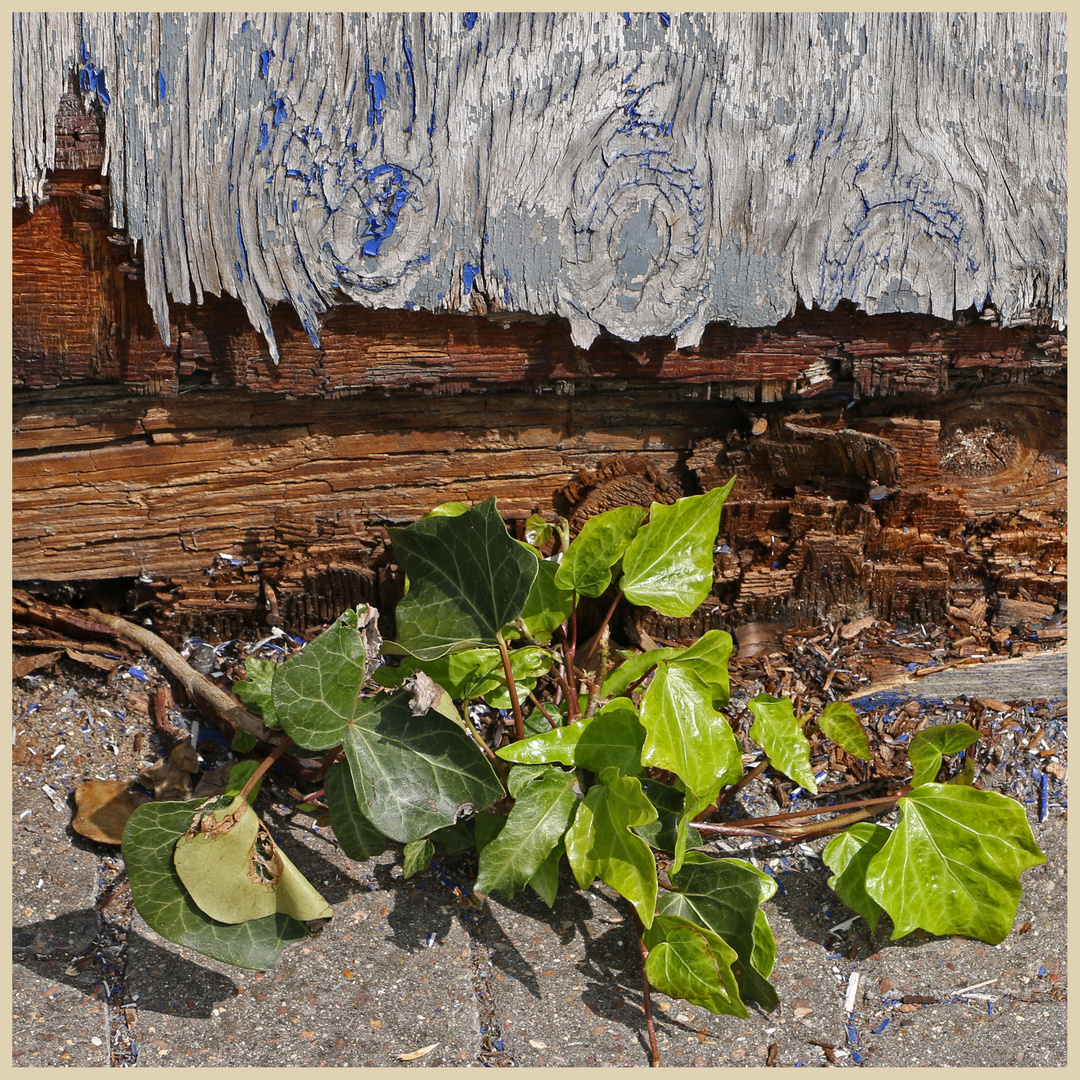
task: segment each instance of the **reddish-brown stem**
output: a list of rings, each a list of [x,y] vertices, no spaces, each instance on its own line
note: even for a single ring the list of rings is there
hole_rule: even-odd
[[[648,952],[643,940],[644,926],[635,910],[635,916],[637,923],[638,939],[641,961],[644,1012],[650,1047],[651,1060],[650,1067],[660,1067],[661,1063],[652,1012],[651,988],[646,971],[646,964]]]
[[[497,642],[501,657],[510,697],[515,726],[515,734],[518,741],[524,739],[524,722],[515,681],[513,677],[509,653],[505,640],[498,633]]]
[[[599,629],[593,638],[592,643],[587,654],[581,661],[579,666],[583,668],[588,666],[591,661],[606,628],[623,594],[621,589],[616,594],[610,605],[608,610],[603,619]]]
[[[535,706],[541,713],[553,729],[557,728],[558,725],[547,712],[541,703],[532,691],[528,691],[528,696]]]
[[[293,744],[291,737],[285,736],[274,748],[258,767],[240,792],[240,797],[246,800],[258,782],[272,766]]]
[[[694,820],[700,820],[712,813],[728,802],[741,790],[759,776],[769,766],[769,760],[765,758],[749,772],[743,776],[743,778],[721,795],[714,806],[708,808]]]
[[[789,812],[782,814],[759,817],[751,819],[754,825],[777,822],[781,823],[798,818],[816,816],[843,810],[862,809],[870,806],[896,802],[905,791],[901,791],[893,795],[865,800],[857,800],[811,809]]]

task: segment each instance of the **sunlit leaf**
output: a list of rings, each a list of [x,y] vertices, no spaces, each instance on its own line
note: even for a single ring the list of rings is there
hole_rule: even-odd
[[[691,670],[712,693],[712,703],[716,709],[724,708],[728,704],[730,693],[728,663],[733,647],[732,638],[726,631],[710,630],[688,648],[677,650],[677,654],[668,661],[671,666]]]
[[[645,969],[648,980],[656,989],[673,997],[682,998],[714,1013],[748,1017],[748,1012],[741,999],[737,980],[731,966],[737,963],[736,951],[716,934],[701,926],[676,917],[657,916],[652,928],[646,932],[644,939],[648,952]]]
[[[775,698],[763,693],[750,700],[747,704],[755,718],[748,735],[765,751],[773,767],[812,793],[818,792],[810,760],[810,744],[803,733],[801,721],[795,717],[791,698]]]
[[[565,844],[568,860],[580,887],[585,889],[598,877],[633,903],[643,924],[651,926],[656,902],[657,882],[654,857],[648,844],[632,831],[633,827],[647,824],[656,819],[656,810],[643,793],[640,781],[635,777],[620,776],[617,769],[609,767],[600,774],[599,781],[590,788],[584,801],[579,804],[573,824],[566,834]]]
[[[926,728],[913,736],[908,747],[908,755],[913,767],[911,786],[915,788],[934,781],[942,765],[943,756],[965,750],[977,740],[980,734],[967,723],[957,723]]]
[[[774,881],[750,864],[738,859],[717,859],[695,851],[687,852],[681,871],[671,874],[671,882],[678,891],[665,891],[658,897],[658,914],[679,917],[712,931],[733,948],[738,959],[734,969],[742,1000],[756,1000],[768,1011],[780,1003],[776,990],[767,978],[769,971],[758,970],[754,965],[755,948],[763,961],[769,955],[772,936],[767,920],[759,924],[760,905],[777,889]]]
[[[542,547],[555,533],[556,529],[554,524],[548,522],[538,514],[532,514],[525,520],[524,533],[526,542],[534,547]]]
[[[872,859],[889,839],[892,831],[882,825],[866,822],[861,822],[850,826],[847,830],[831,839],[822,852],[822,859],[833,873],[827,882],[847,907],[863,917],[874,933],[883,909],[866,891],[867,869]]]
[[[861,760],[871,760],[871,753],[868,738],[856,711],[848,702],[832,701],[825,706],[818,721],[821,732],[851,755]]]
[[[655,649],[629,656],[609,674],[603,686],[602,691],[605,697],[623,696],[632,684],[638,681],[661,660],[667,660],[680,655],[685,650],[669,647],[667,648]]]
[[[344,854],[354,861],[363,862],[385,852],[388,842],[387,837],[380,833],[360,811],[347,759],[339,758],[332,766],[324,779],[326,797],[329,807],[331,828]]]
[[[233,682],[232,689],[238,698],[252,711],[261,717],[267,727],[277,727],[278,723],[275,717],[272,695],[272,682],[279,665],[271,661],[250,657],[245,662],[245,679],[238,679]],[[248,735],[252,742],[248,749],[255,745],[254,737],[238,729],[237,736]]]
[[[496,890],[508,898],[530,883],[565,833],[578,802],[574,789],[577,775],[549,765],[539,766],[520,766],[510,770],[509,787],[515,801],[505,825],[496,838],[484,848],[480,855],[476,890],[485,893]]]
[[[707,597],[713,585],[714,549],[723,504],[734,483],[734,478],[726,484],[703,495],[685,497],[672,505],[652,503],[649,522],[640,528],[624,554],[620,585],[627,599],[633,604],[651,607],[661,614],[678,618],[690,616]]]
[[[996,944],[1007,936],[1016,916],[1021,890],[1019,876],[1024,870],[1046,861],[1036,843],[1022,805],[1002,795],[965,786],[925,783],[900,800],[901,821],[867,867],[866,892],[885,909],[894,923],[894,940],[918,928],[937,935],[962,934]]]
[[[173,853],[177,842],[191,824],[195,813],[206,800],[197,799],[184,802],[151,802],[137,808],[125,829],[122,852],[134,902],[141,916],[156,933],[179,945],[238,967],[261,970],[272,970],[284,947],[308,937],[307,925],[286,915],[276,914],[259,919],[231,925],[213,920],[202,911],[189,896],[173,866]]]
[[[623,555],[648,512],[643,506],[623,505],[593,516],[585,523],[564,554],[554,581],[562,589],[576,591],[580,596],[599,597],[611,583],[611,568]]]
[[[415,656],[429,660],[469,645],[496,644],[499,630],[516,619],[523,610],[537,572],[537,556],[509,536],[492,497],[458,517],[427,517],[404,529],[389,529],[395,557],[411,580],[410,593],[396,606],[397,643]]]
[[[565,847],[561,838],[559,842],[540,866],[529,881],[529,885],[544,901],[549,908],[553,906],[559,885],[559,869],[560,861],[565,852]]]
[[[549,635],[570,617],[574,594],[559,587],[555,579],[560,566],[551,560],[538,560],[537,575],[520,616],[530,634],[538,638],[542,635]]]
[[[431,862],[434,852],[434,844],[426,837],[406,844],[403,851],[403,878],[407,879],[427,869]]]

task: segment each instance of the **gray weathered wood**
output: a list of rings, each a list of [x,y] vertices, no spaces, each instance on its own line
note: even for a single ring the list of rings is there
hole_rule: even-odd
[[[14,195],[33,204],[56,157],[52,119],[70,77],[104,107],[113,219],[141,244],[151,307],[168,344],[168,305],[229,293],[239,299],[277,357],[268,308],[279,301],[295,306],[314,344],[323,312],[341,302],[440,311],[553,314],[569,319],[576,345],[587,346],[601,328],[626,339],[675,334],[680,346],[696,344],[709,321],[771,326],[801,303],[831,310],[845,298],[872,312],[917,311],[943,317],[990,302],[1005,322],[1065,323],[1066,32],[1064,14],[556,14],[22,13],[14,16]]]

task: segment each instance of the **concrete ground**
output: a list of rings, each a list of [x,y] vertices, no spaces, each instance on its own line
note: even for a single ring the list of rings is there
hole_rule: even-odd
[[[15,768],[13,832],[14,923],[13,1062],[20,1066],[646,1066],[649,1057],[631,909],[602,886],[581,893],[567,879],[551,911],[530,891],[508,901],[492,896],[481,910],[461,906],[452,886],[468,882],[449,862],[403,881],[397,848],[365,864],[343,857],[330,832],[275,800],[272,785],[260,799],[260,811],[289,855],[336,909],[322,935],[287,950],[273,973],[240,971],[180,948],[156,936],[130,907],[118,852],[72,833],[70,789],[82,777],[129,778],[137,715],[93,680],[19,680],[15,728],[34,731],[37,752]],[[654,995],[660,1051],[667,1066],[1064,1066],[1066,1062],[1066,824],[1064,807],[1056,802],[1040,825],[1037,801],[1028,804],[1035,834],[1049,861],[1027,872],[1016,930],[996,948],[971,940],[915,934],[900,942],[889,942],[887,919],[874,936],[826,888],[827,870],[810,850],[791,853],[785,868],[773,846],[729,845],[725,853],[756,858],[775,872],[782,889],[765,907],[779,944],[775,981],[783,1004],[771,1015],[754,1010],[746,1021]],[[1063,656],[1013,665],[993,696],[1001,700],[1065,700]],[[989,667],[978,669],[973,690],[940,683],[947,671],[902,689],[907,697],[989,693]],[[852,972],[859,974],[854,1012],[843,1011]]]

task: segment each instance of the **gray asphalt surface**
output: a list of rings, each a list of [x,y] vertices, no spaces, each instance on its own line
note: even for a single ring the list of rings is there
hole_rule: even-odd
[[[21,1066],[634,1066],[649,1064],[631,909],[602,886],[580,893],[568,878],[551,911],[530,892],[508,901],[492,896],[481,910],[461,906],[452,886],[468,883],[460,869],[446,863],[404,882],[396,849],[364,865],[344,858],[330,833],[265,793],[259,807],[287,853],[333,904],[337,913],[322,935],[286,951],[274,973],[241,972],[159,939],[125,902],[119,852],[72,833],[70,789],[82,777],[129,778],[135,715],[123,709],[123,690],[44,678],[19,681],[15,720],[32,705],[38,732],[55,723],[55,743],[39,738],[40,768],[16,768],[13,826],[14,894],[13,1062]],[[1063,807],[1056,803],[1040,825],[1036,801],[1027,804],[1036,836],[1049,861],[1023,875],[1025,890],[1014,931],[1000,946],[922,934],[891,943],[886,919],[875,936],[826,889],[827,871],[813,852],[792,851],[785,869],[774,847],[733,844],[717,851],[757,859],[774,870],[782,890],[765,906],[779,945],[775,981],[783,1003],[772,1015],[752,1010],[748,1020],[718,1015],[656,993],[654,1003],[661,1056],[668,1066],[761,1066],[772,1056],[777,1066],[1064,1066],[1066,1062],[1066,825]],[[974,672],[944,672],[902,689],[926,701],[973,692],[1009,701],[1064,699],[1064,656],[985,666]],[[51,759],[53,746],[76,741],[82,762],[76,767],[67,749]],[[859,977],[853,1012],[843,1010],[853,971]],[[992,690],[990,668],[1007,670],[1004,683]],[[964,674],[975,682],[942,686],[943,677]]]

